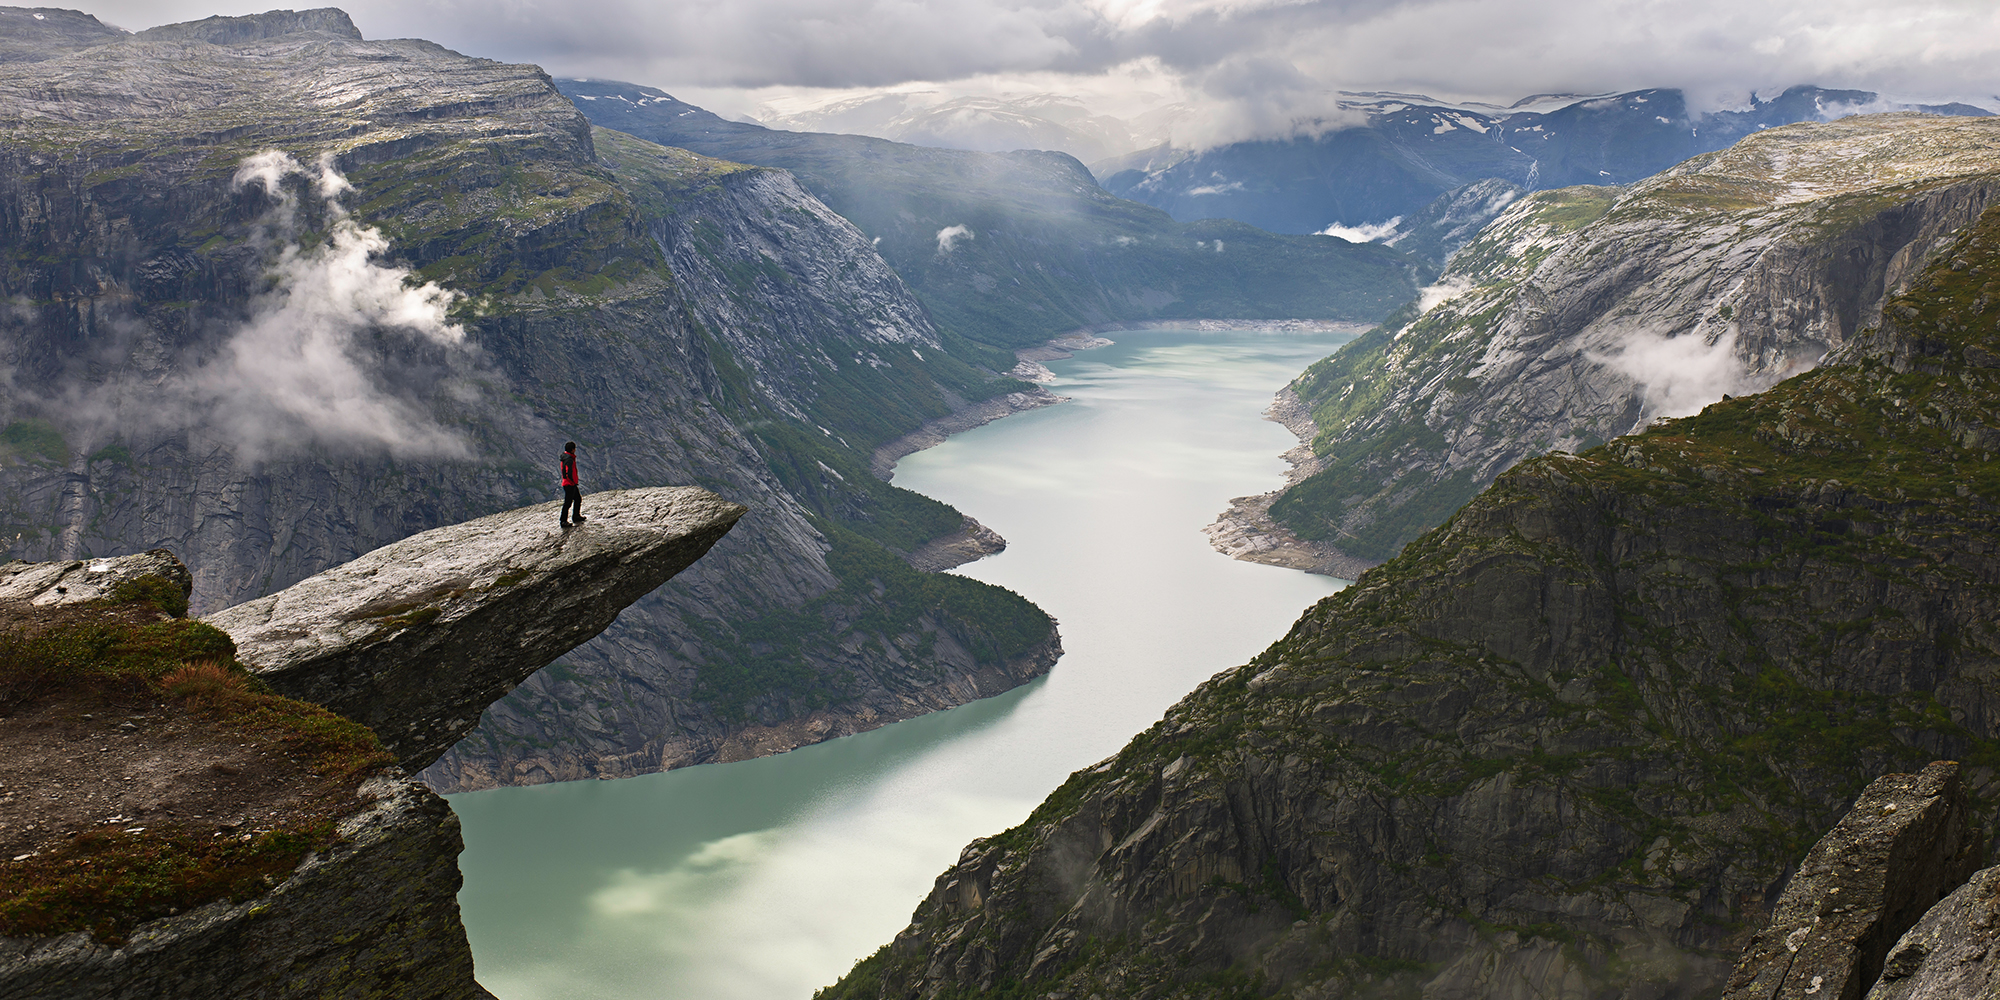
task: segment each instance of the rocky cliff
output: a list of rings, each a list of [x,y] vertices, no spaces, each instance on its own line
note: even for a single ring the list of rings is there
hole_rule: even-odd
[[[1970,763],[1976,823],[1991,829],[1992,764],[1999,738],[2000,461],[2000,210],[1990,210],[1827,364],[1754,396],[1726,400],[1578,455],[1552,455],[1517,465],[1445,524],[1303,615],[1290,633],[1248,664],[1220,672],[1112,758],[1074,775],[1016,829],[972,843],[918,908],[909,927],[825,994],[832,997],[956,997],[988,992],[1082,997],[1345,996],[1701,997],[1723,988],[1733,954],[1767,918],[1791,869],[1875,776],[1948,756]]]
[[[551,527],[552,502],[426,531],[378,549],[278,592],[212,614],[205,620],[234,639],[237,659],[280,694],[320,705],[370,727],[403,767],[415,772],[428,766],[471,731],[487,707],[544,666],[605,630],[626,607],[696,563],[746,512],[703,490],[683,487],[595,493],[587,522],[568,527]]]
[[[965,337],[1008,348],[1029,347],[1076,329],[1109,322],[1191,318],[1320,319],[1373,322],[1412,297],[1417,268],[1409,258],[1387,248],[1309,237],[1280,235],[1221,218],[1181,224],[1157,209],[1106,193],[1081,163],[1066,154],[1036,150],[990,153],[924,147],[863,136],[783,131],[727,120],[652,88],[613,81],[561,80],[558,84],[596,124],[697,153],[791,171],[818,198],[859,227],[918,294],[939,325]]]
[[[1529,456],[1559,450],[1580,450],[1723,398],[1760,390],[1812,366],[1873,318],[1947,236],[1977,217],[2000,189],[1999,120],[1898,114],[1769,129],[1626,189],[1595,187],[1539,192],[1515,201],[1458,252],[1419,305],[1311,368],[1290,386],[1279,407],[1310,412],[1310,448],[1287,490],[1268,502],[1266,526],[1323,571],[1351,577],[1442,521],[1507,467]]]
[[[9,722],[0,843],[13,856],[0,885],[0,997],[319,997],[328,995],[481,998],[457,905],[459,825],[448,804],[405,772],[426,767],[470,729],[486,705],[547,662],[600,632],[626,607],[696,561],[743,516],[744,509],[697,488],[660,488],[597,494],[588,521],[559,529],[550,503],[420,533],[200,623],[183,620],[192,574],[167,551],[74,562],[0,565],[0,721]],[[84,760],[73,756],[79,741],[102,745]]]
[[[861,728],[994,691],[1047,670],[1057,650],[1050,621],[1025,601],[991,587],[909,572],[897,557],[964,528],[964,514],[870,477],[871,449],[965,403],[1031,388],[1001,375],[1013,358],[940,334],[865,239],[786,179],[596,132],[538,69],[461,56],[421,40],[366,41],[337,10],[213,19],[126,35],[78,13],[38,12],[59,24],[33,60],[0,61],[0,290],[11,304],[0,319],[9,390],[0,402],[0,523],[13,556],[41,559],[169,547],[189,563],[198,614],[257,598],[412,533],[550,498],[561,442],[580,442],[586,489],[698,483],[752,509],[707,562],[630,610],[601,637],[494,709],[474,746],[431,774],[444,786],[637,773],[718,758],[735,735],[786,725]]]

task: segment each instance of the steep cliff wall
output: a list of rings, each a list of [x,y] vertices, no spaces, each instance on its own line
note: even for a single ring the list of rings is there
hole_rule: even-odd
[[[1444,525],[1304,615],[1289,634],[1247,665],[1220,672],[1114,757],[1074,775],[1020,827],[970,845],[895,939],[826,994],[833,997],[953,997],[979,994],[1163,997],[1232,995],[1666,997],[1712,996],[1796,861],[1875,775],[1948,756],[1976,765],[1977,822],[1991,828],[1991,766],[2000,750],[2000,460],[2000,210],[1989,210],[1865,331],[1815,371],[1577,455],[1553,455],[1517,465]]]
[[[748,311],[703,304],[715,282],[676,273],[673,218],[707,188],[663,182],[671,154],[632,139],[604,143],[537,68],[474,60],[421,41],[366,41],[338,11],[225,19],[134,36],[71,30],[39,60],[0,63],[0,296],[0,347],[9,387],[0,409],[0,521],[11,555],[37,559],[169,547],[193,567],[198,614],[271,592],[393,539],[552,496],[553,460],[565,438],[581,442],[587,489],[696,482],[753,510],[702,569],[646,600],[556,673],[524,687],[483,734],[482,782],[629,774],[716,758],[732,735],[839,711],[855,727],[904,716],[1045,671],[1055,655],[1052,624],[1024,601],[991,588],[901,572],[893,556],[961,529],[963,514],[867,476],[870,440],[902,433],[966,400],[1028,388],[992,371],[1004,358],[941,338],[867,245],[777,175],[710,204],[710,216],[799,219],[759,252],[717,270]],[[884,373],[868,362],[888,344],[915,351]],[[879,409],[834,405],[864,388],[883,392]],[[764,638],[779,618],[800,626],[791,646]],[[704,161],[689,176],[725,176],[735,168]]]
[[[2000,120],[1894,114],[1771,129],[1628,188],[1572,188],[1523,196],[1455,254],[1439,282],[1416,308],[1309,369],[1287,390],[1311,416],[1310,449],[1294,483],[1268,505],[1273,530],[1289,532],[1324,570],[1351,577],[1437,524],[1512,464],[1532,455],[1587,447],[1732,395],[1758,391],[1812,366],[1871,319],[1945,237],[1978,216],[2000,189],[2000,161],[1992,152]]]

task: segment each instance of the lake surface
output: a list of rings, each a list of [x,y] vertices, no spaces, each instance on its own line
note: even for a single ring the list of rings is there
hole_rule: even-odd
[[[1200,531],[1232,498],[1278,487],[1291,434],[1260,417],[1274,393],[1306,366],[1350,338],[1341,334],[1117,333],[1117,344],[1049,364],[1070,402],[1010,417],[903,460],[895,482],[958,506],[1008,538],[1008,551],[958,571],[1024,593],[1059,620],[1066,653],[1049,677],[992,699],[774,757],[627,779],[503,789],[452,796],[465,830],[463,910],[481,983],[503,1000],[805,1000],[892,937],[968,841],[1015,825],[1072,772],[1109,756],[1205,678],[1248,659],[1280,636],[1309,604],[1341,586],[1329,578],[1231,560],[1213,551]]]

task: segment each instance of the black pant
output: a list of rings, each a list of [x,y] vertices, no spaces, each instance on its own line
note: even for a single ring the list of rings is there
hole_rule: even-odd
[[[581,494],[578,486],[572,485],[564,485],[565,498],[560,519],[565,523],[569,522],[571,509],[575,510],[575,516],[578,521],[582,521],[581,508]]]

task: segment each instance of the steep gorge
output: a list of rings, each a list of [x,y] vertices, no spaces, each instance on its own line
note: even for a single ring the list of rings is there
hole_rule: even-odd
[[[1248,664],[1220,672],[1114,757],[1074,775],[1019,827],[969,845],[900,934],[823,997],[1104,996],[1394,996],[1691,997],[1714,994],[1796,861],[1873,777],[1947,756],[1966,762],[1978,822],[1991,828],[2000,668],[2000,332],[2000,210],[1990,209],[1815,371],[1585,451],[1522,462],[1444,524],[1304,615],[1290,633]]]

